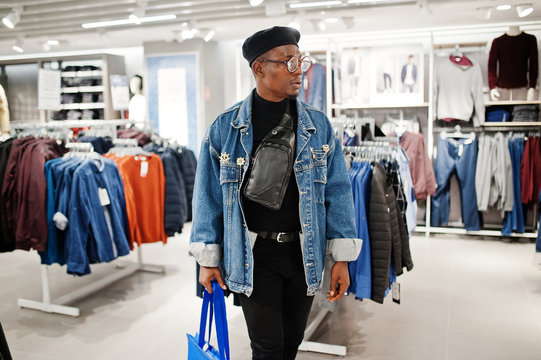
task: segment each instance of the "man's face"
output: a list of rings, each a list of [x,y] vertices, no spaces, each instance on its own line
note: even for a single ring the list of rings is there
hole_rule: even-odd
[[[301,87],[302,73],[300,64],[296,71],[292,73],[288,71],[287,64],[283,63],[263,62],[256,61],[254,66],[257,85],[257,90],[259,95],[269,101],[280,101],[286,98],[292,98],[298,95]],[[283,61],[287,61],[292,57],[296,57],[300,58],[301,54],[299,48],[295,45],[291,44],[277,47],[270,50],[261,57],[261,59],[268,60]]]

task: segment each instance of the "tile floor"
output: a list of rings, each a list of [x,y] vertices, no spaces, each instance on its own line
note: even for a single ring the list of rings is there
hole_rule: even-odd
[[[502,240],[440,236],[427,239],[423,236],[416,236],[410,241],[416,268],[401,277],[402,304],[398,305],[388,299],[381,305],[368,301],[359,302],[350,296],[341,302],[337,312],[328,315],[310,340],[348,346],[346,359],[389,360],[393,359],[438,360],[518,360],[541,359],[541,267],[534,257],[534,245],[530,241],[510,242]],[[0,316],[14,360],[61,359],[186,359],[186,332],[194,333],[198,326],[201,301],[194,296],[195,288],[194,262],[186,254],[189,226],[183,235],[170,239],[168,245],[154,244],[144,245],[144,262],[166,265],[166,274],[138,272],[95,294],[75,303],[82,313],[77,319],[17,307],[17,298],[41,300],[40,266],[38,254],[19,251],[0,255]],[[76,279],[65,273],[65,267],[53,266],[48,270],[52,299],[116,271],[114,263],[93,266],[93,275]],[[228,302],[228,317],[233,359],[250,359],[249,344],[241,310]],[[333,359],[337,356],[301,351],[297,358],[301,360]],[[131,253],[127,260],[136,262],[137,256]]]

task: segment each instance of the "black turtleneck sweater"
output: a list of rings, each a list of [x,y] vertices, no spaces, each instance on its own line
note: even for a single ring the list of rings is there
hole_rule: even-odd
[[[300,231],[299,202],[299,195],[298,188],[293,170],[289,182],[281,208],[278,210],[273,210],[249,200],[243,196],[243,206],[246,219],[249,230],[256,232],[263,231],[283,232]],[[287,99],[280,102],[274,102],[268,101],[260,97],[254,88],[253,94],[252,111],[253,147],[252,156],[264,137],[276,126],[279,124],[286,109],[287,102],[291,101],[290,107],[295,123],[295,130],[297,126],[297,118],[296,105],[295,101]]]

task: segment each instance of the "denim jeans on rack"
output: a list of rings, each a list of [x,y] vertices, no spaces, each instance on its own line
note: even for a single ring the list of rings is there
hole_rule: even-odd
[[[432,199],[431,226],[447,225],[449,219],[450,207],[450,178],[455,172],[460,186],[462,218],[466,230],[480,230],[480,224],[475,187],[475,179],[477,156],[477,139],[459,139],[445,138],[440,136],[438,141],[437,152],[434,167],[437,184],[437,189],[435,194]]]
[[[524,140],[523,136],[518,138],[511,138],[508,142],[508,147],[510,152],[513,176],[513,189],[514,197],[513,208],[511,212],[506,212],[502,230],[502,235],[506,236],[510,236],[511,232],[524,233],[524,216],[523,207],[521,199],[521,182],[520,173],[521,163],[524,151]]]

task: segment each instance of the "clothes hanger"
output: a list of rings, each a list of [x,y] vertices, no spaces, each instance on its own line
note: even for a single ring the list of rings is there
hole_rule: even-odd
[[[450,133],[446,133],[448,132],[444,131],[441,133],[442,137],[447,138],[453,138],[458,139],[456,138],[469,139],[473,139],[475,138],[475,134],[473,131],[468,134],[464,133],[461,132],[461,128],[459,124],[454,127],[455,131],[456,132]]]

